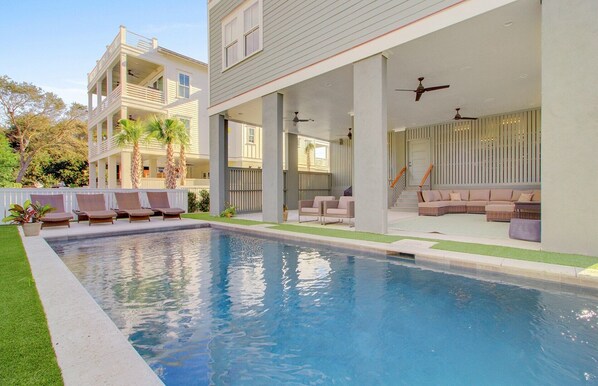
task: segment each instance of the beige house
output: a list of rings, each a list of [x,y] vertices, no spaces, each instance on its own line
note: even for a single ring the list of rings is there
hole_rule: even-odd
[[[143,120],[156,116],[178,117],[188,128],[190,136],[190,146],[187,152],[187,186],[208,186],[209,156],[208,122],[206,113],[208,97],[208,71],[207,64],[159,46],[157,40],[138,35],[121,26],[118,34],[88,76],[88,106],[89,110],[88,127],[90,187],[131,188],[130,169],[132,151],[130,147],[118,148],[113,137],[118,132],[118,121],[123,118]],[[160,188],[164,186],[163,171],[166,156],[165,147],[154,141],[141,147],[144,168],[142,182],[142,188]]]

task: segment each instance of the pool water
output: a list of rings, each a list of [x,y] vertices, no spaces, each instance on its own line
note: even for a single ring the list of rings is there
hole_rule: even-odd
[[[167,385],[230,385],[329,384],[379,385],[514,384],[562,385],[598,383],[598,298],[589,295],[528,288],[423,269],[380,257],[354,254],[320,247],[295,245],[212,229],[203,229],[56,243],[51,244],[65,263],[143,357]]]

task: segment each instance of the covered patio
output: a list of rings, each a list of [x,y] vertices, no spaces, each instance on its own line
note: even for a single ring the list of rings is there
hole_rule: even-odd
[[[351,185],[355,199],[355,230],[381,234],[411,232],[429,237],[442,236],[519,243],[508,239],[508,223],[489,223],[479,215],[447,215],[436,218],[419,218],[411,212],[389,210],[389,184],[401,169],[406,168],[403,192],[418,191],[425,173],[432,166],[432,173],[425,183],[435,189],[542,189],[542,249],[595,255],[598,251],[588,232],[580,232],[579,216],[586,217],[581,207],[563,199],[565,182],[570,176],[557,166],[557,144],[564,145],[563,120],[555,118],[555,111],[565,108],[577,109],[556,95],[566,87],[561,79],[564,68],[553,65],[565,47],[554,43],[551,24],[557,23],[558,8],[549,8],[534,0],[519,0],[440,29],[428,26],[430,32],[396,31],[396,45],[389,47],[367,43],[370,54],[346,52],[301,70],[301,76],[294,74],[240,96],[235,102],[225,102],[211,109],[223,108],[222,112],[210,117],[212,214],[218,214],[228,201],[226,159],[227,121],[237,121],[262,126],[264,131],[263,206],[260,220],[282,223],[282,208],[285,203],[292,209],[297,201],[292,184],[288,185],[284,201],[282,169],[282,137],[287,136],[286,144],[292,144],[298,134],[330,141],[332,183],[331,194],[337,197]],[[425,87],[451,86],[422,94],[417,102],[413,92],[394,91],[398,89],[416,90],[420,76]],[[287,180],[294,180],[293,152],[287,150]],[[292,122],[296,110],[305,122]],[[454,120],[457,107],[462,117],[478,118]],[[563,219],[571,226],[564,233],[561,228]],[[575,126],[587,131],[587,124],[577,121]],[[568,154],[575,151],[566,144]]]

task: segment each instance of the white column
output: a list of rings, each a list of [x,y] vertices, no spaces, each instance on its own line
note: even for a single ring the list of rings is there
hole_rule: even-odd
[[[100,149],[102,140],[102,122],[99,122],[96,126],[96,138],[97,144],[96,144],[98,152],[98,154],[100,153]]]
[[[353,195],[355,199],[355,230],[377,233],[387,233],[387,166],[387,58],[379,54],[355,63],[353,68],[354,80],[354,132],[353,136],[354,166],[354,178]]]
[[[113,189],[118,187],[117,184],[117,156],[109,156],[108,159],[108,188]]]
[[[546,1],[542,2],[541,59],[542,82],[541,163],[541,234],[543,250],[598,256],[598,229],[596,197],[598,182],[596,175],[596,150],[598,146],[598,131],[596,125],[598,121],[598,94],[595,89],[598,79],[596,64],[598,60],[598,31],[596,27],[596,16],[598,12],[598,2],[594,0],[579,0],[574,2]]]
[[[122,106],[124,107],[121,107],[120,117],[122,117],[119,119],[128,119],[128,108],[126,106]]]
[[[286,187],[287,187],[286,204],[289,209],[298,209],[299,191],[298,155],[298,138],[297,134],[287,133],[287,164]]]
[[[97,183],[98,188],[102,189],[106,188],[106,160],[105,158],[98,160],[98,172],[97,170],[98,178],[98,185]]]
[[[273,93],[262,97],[262,128],[263,132],[262,171],[262,205],[263,221],[278,223],[282,223],[282,214],[284,201],[283,182],[283,150],[282,146],[283,132],[282,110],[283,106],[283,95],[278,93]]]
[[[149,177],[152,178],[157,178],[157,173],[158,169],[157,160],[156,158],[152,158],[150,159],[149,160]]]
[[[107,97],[110,96],[111,93],[113,88],[113,80],[112,67],[109,67],[106,73],[107,85]]]
[[[100,110],[100,108],[102,100],[102,81],[100,77],[100,81],[99,79],[96,84],[97,98],[97,103],[98,113]]]
[[[217,114],[211,116],[209,121],[210,127],[209,139],[210,143],[210,214],[217,217],[225,208],[226,201],[228,200],[228,125],[223,115]]]
[[[96,172],[97,162],[91,162],[88,164],[89,178],[89,183],[88,181],[89,188],[96,188],[97,186],[97,180],[96,182],[97,174]]]
[[[107,118],[107,140],[109,140],[112,138],[113,134],[113,116],[111,113]]]
[[[120,156],[120,173],[121,189],[131,189],[132,187],[131,171],[132,157],[132,153],[125,151],[121,151]]]
[[[119,82],[121,89],[121,95],[125,96],[126,94],[127,72],[127,55],[125,54],[121,54],[120,59],[120,65],[119,63],[120,73]]]
[[[92,92],[88,92],[88,121],[91,116],[91,114],[93,110],[93,96]]]

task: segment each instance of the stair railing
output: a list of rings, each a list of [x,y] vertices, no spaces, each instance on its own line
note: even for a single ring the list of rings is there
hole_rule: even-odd
[[[435,166],[432,164],[430,164],[425,173],[419,185],[418,194],[419,195],[421,195],[421,192],[423,187],[428,179],[429,178],[429,187],[430,191],[432,188],[432,184],[430,176],[433,168]]]
[[[389,184],[388,205],[389,209],[390,208],[395,205],[396,202],[405,188],[406,188],[406,175],[407,167],[403,167],[397,174],[393,181]]]

